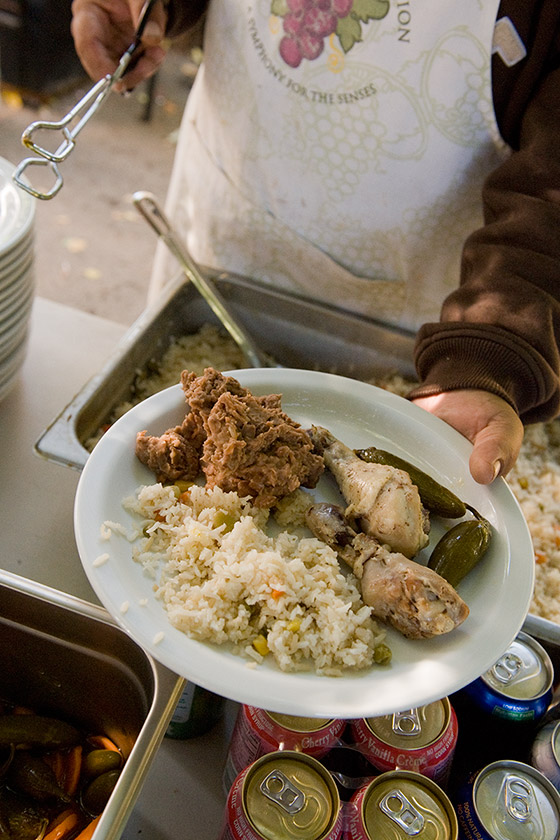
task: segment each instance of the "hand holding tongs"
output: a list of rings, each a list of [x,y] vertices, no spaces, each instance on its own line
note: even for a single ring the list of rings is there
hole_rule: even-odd
[[[146,0],[142,10],[133,42],[122,55],[114,72],[99,80],[60,121],[34,121],[22,133],[22,144],[35,152],[38,157],[30,157],[23,160],[13,174],[13,179],[17,185],[36,198],[45,199],[53,198],[59,191],[64,181],[57,165],[66,159],[75,146],[75,138],[104,101],[113,87],[124,75],[141,44],[141,38],[156,0]],[[32,165],[49,166],[56,178],[54,186],[47,192],[41,192],[22,179],[24,171]],[[61,131],[63,140],[53,153],[33,140],[33,133],[43,130]]]

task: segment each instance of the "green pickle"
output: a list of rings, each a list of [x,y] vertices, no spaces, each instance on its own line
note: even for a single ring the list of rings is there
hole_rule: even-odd
[[[422,470],[396,455],[375,447],[371,447],[364,449],[355,449],[355,454],[364,461],[393,467],[407,472],[418,489],[422,503],[429,511],[444,518],[460,518],[466,514],[467,507],[453,492],[446,488]]]
[[[189,739],[206,733],[217,723],[224,713],[225,702],[224,698],[187,680],[166,732],[166,737],[177,739]]]
[[[101,814],[111,795],[117,783],[120,774],[120,770],[112,770],[95,777],[82,792],[81,797],[82,804],[86,811],[93,816]]]
[[[486,552],[490,542],[492,531],[490,523],[480,515],[476,519],[461,521],[444,534],[434,548],[428,562],[428,566],[443,577],[454,587],[478,564]]]
[[[116,750],[110,749],[103,749],[95,749],[89,752],[84,756],[82,764],[82,775],[86,778],[91,779],[111,771],[120,769],[123,761],[122,754]]]
[[[74,726],[58,719],[36,715],[0,714],[0,748],[23,744],[29,747],[42,747],[48,749],[62,749],[71,747],[80,742],[80,733]]]

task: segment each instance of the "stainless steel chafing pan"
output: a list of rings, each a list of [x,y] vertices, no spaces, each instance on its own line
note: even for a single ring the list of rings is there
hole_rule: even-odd
[[[157,663],[118,627],[105,609],[25,578],[0,570],[0,672],[2,676],[2,699],[36,708],[41,713],[58,717],[95,734],[105,734],[115,742],[127,760],[95,830],[95,840],[115,840],[121,835],[164,734],[185,681]]]
[[[235,316],[248,330],[258,346],[279,364],[287,367],[324,370],[359,379],[366,379],[393,372],[414,376],[412,354],[414,335],[352,313],[268,288],[246,279],[229,275],[212,276],[223,298]],[[108,419],[116,406],[131,397],[138,372],[160,360],[173,339],[194,333],[205,323],[220,325],[211,309],[190,283],[185,283],[182,275],[162,297],[157,306],[146,309],[126,333],[105,367],[91,379],[39,438],[35,447],[38,455],[78,470],[84,466],[89,453],[84,445]]]

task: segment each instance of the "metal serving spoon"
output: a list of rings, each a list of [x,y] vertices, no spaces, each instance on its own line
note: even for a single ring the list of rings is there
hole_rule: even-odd
[[[213,283],[202,275],[175,231],[152,193],[144,191],[134,192],[133,199],[134,204],[179,262],[185,274],[209,305],[215,314],[245,355],[250,367],[276,367],[257,346],[245,329],[234,317],[228,309],[224,300]]]

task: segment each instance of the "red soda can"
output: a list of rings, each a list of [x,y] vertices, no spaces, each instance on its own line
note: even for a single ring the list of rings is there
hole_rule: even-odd
[[[316,758],[324,757],[335,744],[339,743],[342,734],[346,726],[346,720],[310,718],[279,714],[248,705],[242,705],[239,710],[234,727],[227,755],[223,779],[225,791],[229,790],[234,778],[246,767],[265,754],[284,749],[300,751]]]
[[[404,769],[418,772],[443,785],[447,784],[458,736],[458,726],[456,714],[447,697],[421,707],[373,718],[355,720],[351,722],[350,729],[353,744],[361,750],[373,767],[382,772],[397,769]]]
[[[556,840],[560,832],[560,795],[548,779],[536,769],[522,762],[507,760],[500,760],[492,763],[467,777],[457,792],[456,809],[461,836],[466,840]]]
[[[241,771],[232,783],[227,799],[221,833],[219,840],[341,840],[343,828],[341,804],[333,778],[317,759],[299,752],[284,750],[265,755]]]
[[[458,822],[452,803],[442,788],[432,780],[421,774],[405,770],[394,770],[382,774],[358,790],[351,799],[346,818],[345,840],[409,840],[413,837],[417,840],[458,840]]]
[[[540,727],[531,746],[530,757],[530,761],[531,765],[541,772],[553,784],[556,789],[560,791],[560,720],[553,720],[546,723]]]

